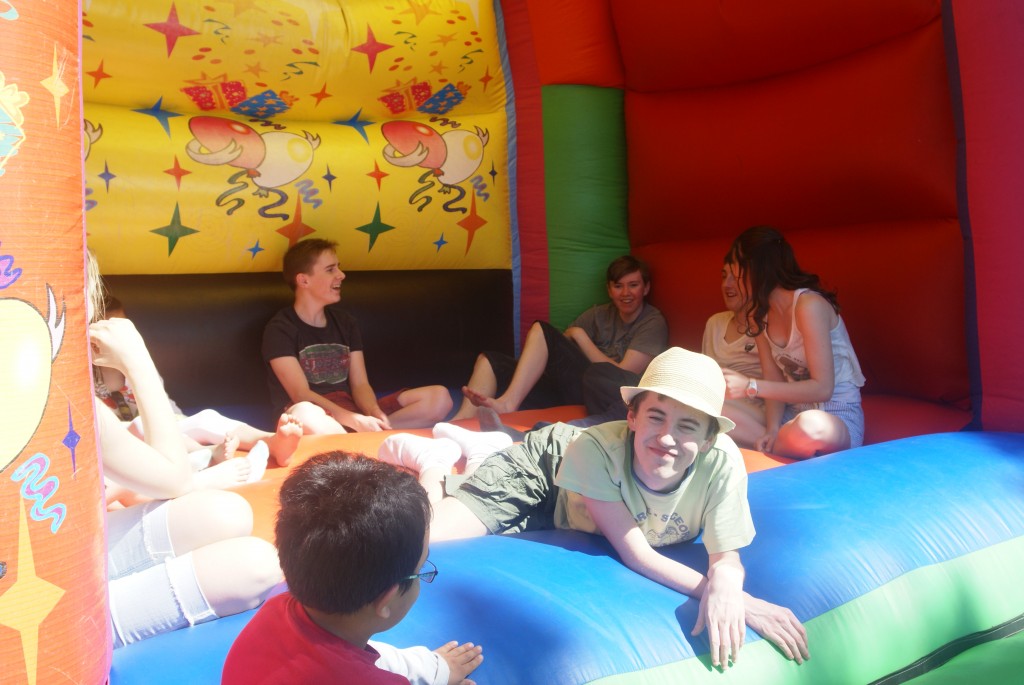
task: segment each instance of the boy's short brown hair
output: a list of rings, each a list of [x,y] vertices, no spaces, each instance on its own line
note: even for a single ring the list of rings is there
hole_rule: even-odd
[[[296,288],[296,278],[301,273],[310,273],[316,260],[326,251],[337,252],[337,242],[328,240],[315,238],[298,241],[288,249],[284,256],[282,274],[285,281],[294,292]]]

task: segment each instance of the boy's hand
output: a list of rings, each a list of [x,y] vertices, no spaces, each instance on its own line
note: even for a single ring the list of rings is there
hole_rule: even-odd
[[[343,425],[347,425],[359,432],[378,432],[386,429],[380,420],[374,417],[356,413],[344,416],[344,420],[335,415],[335,419]]]
[[[448,664],[450,672],[449,685],[475,685],[475,681],[470,680],[466,677],[475,670],[483,661],[482,646],[476,646],[471,643],[458,644],[457,641],[452,641],[434,650]]]
[[[747,594],[745,598],[746,612],[746,623],[761,636],[778,647],[788,659],[795,660],[798,664],[809,658],[808,644],[806,630],[790,609],[753,597]]]
[[[754,446],[756,450],[770,454],[774,448],[775,443],[778,435],[778,430],[767,431],[756,441]]]
[[[746,390],[750,380],[747,376],[727,367],[722,368],[723,375],[726,381],[726,397],[729,399],[742,399],[746,397]]]
[[[726,564],[722,564],[709,570],[709,578],[701,597],[697,622],[691,634],[697,635],[707,626],[712,664],[725,670],[729,665],[729,661],[736,662],[745,637],[745,628],[744,624],[745,610],[744,594],[742,590],[743,576],[742,569]]]
[[[380,430],[391,430],[392,428],[388,417],[378,405],[374,410],[369,413],[369,416],[377,420],[380,426]]]

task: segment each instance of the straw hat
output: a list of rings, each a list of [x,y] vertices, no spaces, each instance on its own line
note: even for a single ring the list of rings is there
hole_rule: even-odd
[[[629,404],[638,393],[648,391],[663,395],[717,419],[720,433],[725,433],[736,427],[733,421],[721,415],[726,391],[725,379],[717,362],[707,356],[673,346],[653,359],[644,374],[638,386],[622,386],[620,390],[623,401]]]

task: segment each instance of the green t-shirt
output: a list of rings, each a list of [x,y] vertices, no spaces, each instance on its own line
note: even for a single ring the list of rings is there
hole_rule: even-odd
[[[690,540],[703,533],[703,543],[710,554],[742,548],[751,542],[755,534],[747,499],[747,475],[741,453],[731,438],[722,433],[707,454],[699,455],[679,487],[671,493],[653,493],[633,473],[633,434],[624,420],[599,425],[582,432],[567,448],[555,479],[559,492],[555,515],[555,527],[594,533],[599,532],[587,512],[580,495],[599,501],[624,501],[652,548]]]

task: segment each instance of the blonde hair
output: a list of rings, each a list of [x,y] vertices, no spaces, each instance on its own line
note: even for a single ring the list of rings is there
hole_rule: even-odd
[[[86,255],[87,294],[88,302],[91,307],[92,313],[89,323],[93,323],[105,318],[105,288],[100,274],[98,262],[93,254],[90,250],[86,249],[85,253]]]

